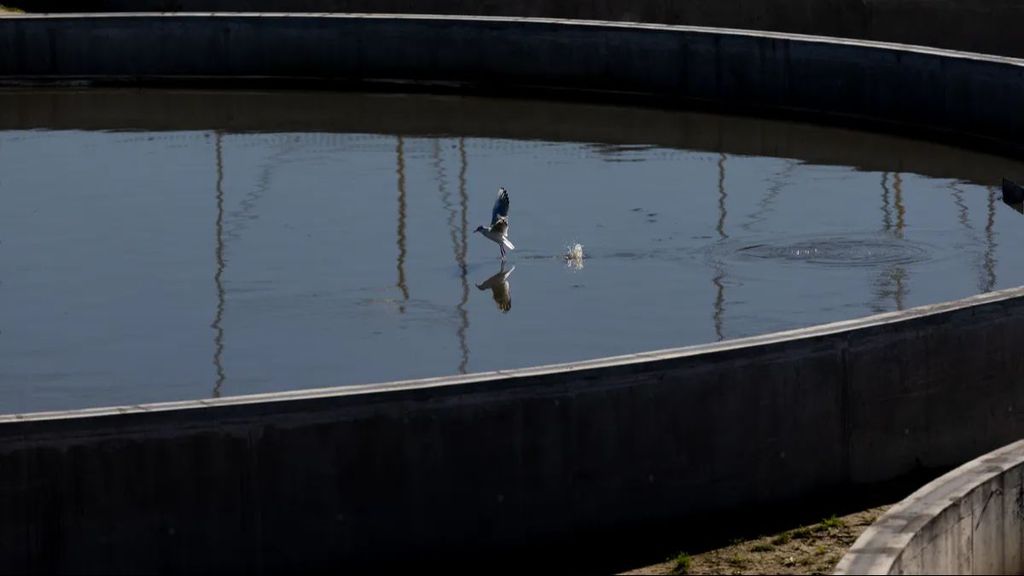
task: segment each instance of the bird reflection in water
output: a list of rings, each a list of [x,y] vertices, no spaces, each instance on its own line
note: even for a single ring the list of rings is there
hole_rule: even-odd
[[[515,267],[505,270],[505,265],[503,261],[499,272],[490,277],[483,282],[477,285],[478,290],[491,290],[493,298],[499,310],[506,314],[511,308],[511,304],[510,287],[508,279]]]

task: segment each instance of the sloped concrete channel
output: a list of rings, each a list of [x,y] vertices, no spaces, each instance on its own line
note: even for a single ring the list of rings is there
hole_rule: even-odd
[[[0,417],[0,565],[7,571],[175,571],[329,569],[443,558],[454,550],[485,554],[553,542],[601,530],[622,531],[703,514],[774,504],[895,478],[918,469],[952,467],[1022,436],[1024,315],[1024,287],[931,306],[761,337],[580,363],[429,380],[153,405]],[[0,80],[10,85],[71,84],[323,84],[524,93],[719,108],[877,126],[1020,156],[1024,129],[1024,61],[922,48],[810,37],[669,26],[517,19],[322,15],[121,15],[42,16],[0,19]]]

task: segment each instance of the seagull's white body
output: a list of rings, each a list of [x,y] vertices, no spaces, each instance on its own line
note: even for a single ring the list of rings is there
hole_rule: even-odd
[[[507,191],[503,188],[499,188],[498,195],[492,210],[492,217],[491,224],[487,227],[479,226],[475,231],[480,233],[487,238],[493,241],[499,245],[502,261],[505,257],[506,250],[514,250],[515,246],[508,240],[508,220],[509,200]]]
[[[485,237],[503,246],[508,250],[512,250],[516,247],[507,239],[507,222],[502,218],[498,223],[505,223],[505,225],[502,229],[495,230],[496,226],[491,225],[490,229],[486,229],[481,232]]]

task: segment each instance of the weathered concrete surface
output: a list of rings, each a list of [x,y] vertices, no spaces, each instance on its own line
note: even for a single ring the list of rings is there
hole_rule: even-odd
[[[976,459],[933,481],[894,506],[862,534],[837,566],[835,574],[1024,574],[1024,441],[1018,441]]]
[[[1024,57],[1024,44],[1020,40],[1020,24],[1024,19],[1024,5],[1014,0],[598,0],[583,2],[575,0],[342,0],[16,0],[15,5],[33,12],[163,12],[167,11],[220,12],[242,11],[285,12],[409,13],[554,18],[644,22],[773,31],[916,44],[969,51]]]
[[[158,405],[0,418],[0,565],[11,571],[187,571],[329,569],[434,559],[455,547],[464,553],[497,554],[514,546],[577,536],[612,527],[626,532],[659,521],[776,502],[906,473],[918,467],[951,466],[1024,434],[1024,390],[1014,384],[1024,378],[1024,363],[1015,344],[1024,338],[1024,288],[959,302],[739,341],[569,365],[424,381]]]
[[[862,127],[876,125],[978,145],[1016,156],[1021,150],[1020,135],[1024,130],[1024,61],[829,39],[664,26],[531,20],[449,18],[417,16],[291,15],[110,15],[7,18],[0,20],[0,79],[6,82],[74,81],[142,83],[198,81],[314,81],[348,85],[355,83],[444,86],[485,92],[623,99],[673,105],[701,105],[745,111],[829,119]]]

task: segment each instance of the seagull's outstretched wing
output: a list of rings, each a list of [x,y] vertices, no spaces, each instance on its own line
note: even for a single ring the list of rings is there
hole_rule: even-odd
[[[491,232],[500,236],[507,234],[508,228],[508,222],[506,218],[502,216],[498,216],[494,221],[491,226]]]
[[[507,191],[503,188],[499,188],[499,192],[492,211],[491,227],[498,221],[499,217],[507,219],[509,208],[509,199]]]

